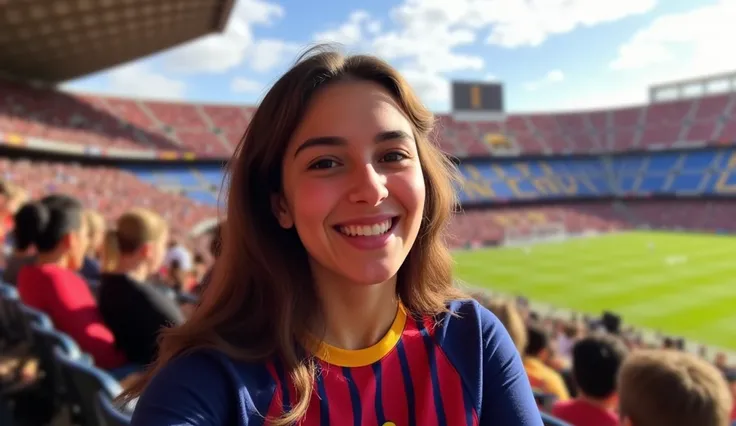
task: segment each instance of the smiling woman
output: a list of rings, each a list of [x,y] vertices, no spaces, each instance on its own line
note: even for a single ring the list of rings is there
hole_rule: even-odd
[[[223,233],[223,249],[200,307],[186,324],[164,332],[158,359],[145,378],[124,394],[127,399],[141,395],[132,423],[136,425],[289,425],[542,425],[520,358],[504,328],[491,313],[463,296],[452,284],[452,261],[443,236],[454,205],[451,164],[428,139],[433,120],[400,75],[385,62],[370,56],[346,56],[322,47],[308,53],[276,83],[263,100],[232,160],[227,219]]]

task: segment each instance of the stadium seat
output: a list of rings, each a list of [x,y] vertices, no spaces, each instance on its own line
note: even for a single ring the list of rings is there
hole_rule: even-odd
[[[571,426],[571,425],[546,413],[543,412],[541,413],[544,426]]]
[[[21,304],[20,307],[27,325],[35,324],[42,327],[49,328],[54,328],[51,319],[44,313],[36,309],[28,307],[28,306]],[[31,329],[27,327],[28,334],[31,335]]]
[[[40,379],[40,387],[43,391],[55,414],[58,409],[67,399],[67,390],[68,386],[64,379],[60,364],[55,360],[54,351],[57,347],[66,354],[70,359],[82,359],[82,353],[77,344],[68,335],[43,325],[34,323],[30,325],[33,336],[33,350],[39,361]]]
[[[5,284],[0,284],[0,322],[1,326],[0,339],[5,347],[16,344],[23,340],[25,335],[24,330],[24,315],[21,308],[22,304],[17,291],[15,288]]]
[[[72,412],[77,424],[84,426],[98,426],[97,395],[100,391],[112,400],[121,393],[122,389],[119,383],[107,373],[93,366],[90,362],[86,362],[82,359],[75,359],[67,355],[61,348],[57,347],[54,351],[54,357],[61,367],[65,383],[68,383],[67,401],[72,407]]]
[[[99,423],[100,426],[126,426],[130,424],[131,418],[131,414],[121,411],[114,405],[112,400],[102,391],[97,394],[97,403]]]

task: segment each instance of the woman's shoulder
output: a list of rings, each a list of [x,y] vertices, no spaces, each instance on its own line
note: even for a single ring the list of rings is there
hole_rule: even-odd
[[[234,416],[241,418],[257,417],[268,411],[275,388],[275,382],[265,363],[249,363],[235,360],[218,351],[212,350],[197,350],[174,358],[155,373],[137,403],[134,418],[134,424],[170,424],[175,420],[182,420],[206,414],[208,418],[206,422],[192,424],[224,424]]]
[[[464,330],[465,334],[476,330],[481,336],[496,333],[499,326],[503,328],[499,320],[495,315],[473,298],[459,299],[450,301],[447,305],[448,310],[442,316],[440,322],[446,331],[459,331]]]
[[[458,363],[475,364],[487,361],[490,354],[500,348],[515,351],[513,344],[504,326],[495,315],[472,298],[454,300],[448,303],[448,310],[437,318],[436,325],[433,333],[438,344],[449,357],[454,359]],[[467,357],[484,357],[472,360]]]

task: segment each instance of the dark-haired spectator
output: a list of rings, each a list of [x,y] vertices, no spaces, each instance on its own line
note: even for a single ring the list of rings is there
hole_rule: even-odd
[[[616,383],[619,370],[624,361],[628,351],[624,343],[614,335],[597,333],[579,340],[572,348],[573,377],[577,387],[578,394],[576,398],[566,401],[557,401],[552,410],[552,414],[574,426],[618,426],[619,420],[616,410],[617,406]]]
[[[36,259],[36,252],[34,242],[39,232],[41,224],[47,219],[43,217],[46,211],[38,202],[31,202],[24,205],[17,211],[14,217],[14,225],[13,236],[14,241],[13,252],[6,262],[6,267],[3,273],[3,281],[11,285],[16,285],[18,274],[23,266],[33,264]]]
[[[114,250],[118,251],[115,271],[102,274],[99,295],[99,307],[105,322],[115,335],[117,345],[126,355],[129,361],[142,367],[153,362],[156,354],[158,334],[162,328],[183,323],[184,317],[175,301],[153,287],[148,278],[162,265],[168,233],[168,227],[164,219],[152,211],[143,209],[133,209],[120,217],[117,223],[116,246],[108,245],[107,250]]]
[[[546,365],[552,354],[549,336],[546,329],[540,323],[532,321],[527,326],[527,344],[524,357],[523,358],[524,366],[532,387],[535,391],[552,395],[559,401],[565,401],[569,399],[569,392],[560,373]]]
[[[710,363],[692,354],[680,351],[668,350],[642,350],[632,352],[622,366],[618,380],[619,411],[622,426],[728,426],[733,403],[731,394],[721,372]]]
[[[82,206],[79,201],[71,197],[60,195],[53,195],[42,199],[40,204],[42,221],[34,242],[38,253],[37,264],[24,266],[18,275],[18,291],[22,301],[27,305],[47,313],[57,329],[67,334],[77,342],[83,351],[90,354],[98,366],[111,371],[124,366],[127,362],[125,356],[116,349],[113,335],[104,324],[89,286],[76,272],[81,266],[87,247],[88,234]]]

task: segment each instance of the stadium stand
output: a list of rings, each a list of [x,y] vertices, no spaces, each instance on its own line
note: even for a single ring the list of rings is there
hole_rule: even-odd
[[[1,82],[0,87],[0,130],[23,137],[77,144],[99,150],[115,148],[191,152],[201,157],[225,158],[232,152],[253,112],[252,106],[194,104],[76,94],[46,89],[36,89],[20,83]],[[444,150],[455,157],[487,157],[493,154],[490,145],[500,140],[518,146],[525,155],[550,154],[590,154],[718,145],[736,140],[736,95],[714,95],[700,98],[619,109],[558,114],[509,115],[503,122],[459,122],[450,115],[439,115],[436,137]]]

